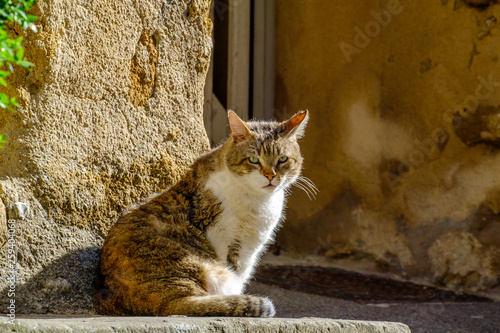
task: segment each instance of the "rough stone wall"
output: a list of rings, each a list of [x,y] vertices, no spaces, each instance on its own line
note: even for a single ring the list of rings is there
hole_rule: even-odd
[[[174,183],[194,158],[210,146],[203,125],[203,89],[212,46],[211,36],[212,24],[208,18],[209,0],[140,0],[54,1],[39,1],[36,9],[38,33],[25,36],[26,57],[37,65],[30,73],[17,68],[10,82],[9,94],[17,96],[22,105],[17,113],[0,113],[0,133],[7,134],[9,141],[0,152],[0,288],[3,313],[6,308],[11,272],[7,258],[8,221],[15,226],[15,240],[18,251],[18,283],[15,298],[18,313],[91,313],[91,285],[98,256],[98,249],[112,224],[125,208]]]
[[[295,191],[289,204],[287,221],[278,236],[278,245],[293,255],[316,255],[356,263],[364,269],[394,272],[404,277],[423,278],[435,284],[472,291],[491,288],[500,282],[500,52],[500,31],[497,22],[500,17],[500,5],[496,1],[432,0],[418,1],[394,0],[372,1],[293,1],[277,0],[277,109],[287,113],[306,108],[312,112],[304,143],[305,173],[321,189],[316,201],[309,201],[305,194]]]

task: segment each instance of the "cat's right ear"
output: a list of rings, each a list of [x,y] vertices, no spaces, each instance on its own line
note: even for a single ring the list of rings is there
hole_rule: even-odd
[[[250,134],[250,131],[244,121],[243,121],[238,117],[236,113],[230,110],[228,112],[228,117],[231,130],[231,135],[235,143],[238,143],[246,140]]]
[[[302,138],[304,134],[305,128],[309,119],[309,112],[307,110],[299,112],[293,116],[283,124],[288,137],[292,138],[298,138],[296,139]]]

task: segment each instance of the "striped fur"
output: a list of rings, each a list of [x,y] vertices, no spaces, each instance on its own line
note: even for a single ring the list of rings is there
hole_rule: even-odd
[[[285,192],[299,177],[302,164],[302,159],[296,138],[302,136],[308,113],[299,113],[286,122],[243,122],[231,111],[228,115],[232,131],[231,136],[223,145],[199,157],[178,183],[166,191],[122,216],[111,229],[103,246],[97,275],[94,302],[98,312],[107,315],[161,315],[270,317],[275,314],[274,306],[268,298],[242,294],[244,289],[263,250],[273,240],[274,232],[280,221],[285,201]]]

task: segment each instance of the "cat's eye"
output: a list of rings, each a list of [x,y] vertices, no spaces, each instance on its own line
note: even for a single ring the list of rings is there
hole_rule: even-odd
[[[288,157],[286,156],[282,156],[280,157],[279,157],[278,161],[279,163],[283,163],[287,161],[288,159]]]
[[[259,163],[259,158],[258,158],[254,156],[250,157],[248,159],[250,163],[255,164]]]

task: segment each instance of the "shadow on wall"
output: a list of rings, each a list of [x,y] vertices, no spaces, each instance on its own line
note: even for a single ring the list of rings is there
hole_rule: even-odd
[[[94,313],[92,299],[95,274],[99,258],[100,248],[96,246],[73,251],[68,253],[44,267],[43,270],[30,279],[24,284],[16,286],[15,295],[9,299],[4,298],[2,302],[2,309],[7,309],[7,304],[11,299],[15,300],[16,309],[16,314],[90,314]],[[8,287],[1,291],[1,295],[9,295],[9,289]]]

